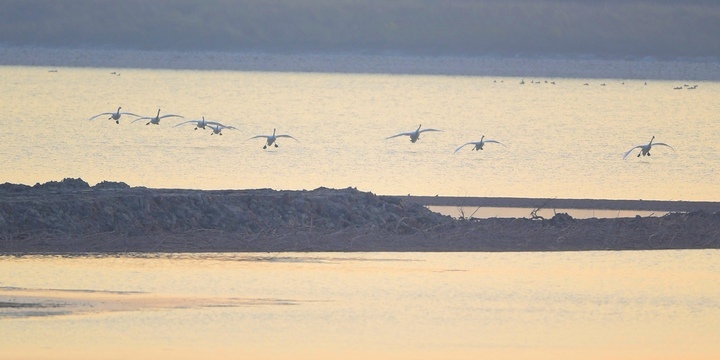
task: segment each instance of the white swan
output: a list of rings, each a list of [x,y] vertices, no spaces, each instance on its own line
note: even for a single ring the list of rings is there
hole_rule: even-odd
[[[172,127],[178,127],[189,123],[193,123],[197,126],[193,129],[197,130],[198,128],[203,129],[210,125],[223,125],[217,122],[210,121],[206,121],[204,117],[204,115],[201,120],[191,120],[180,123]]]
[[[387,137],[386,140],[388,139],[397,137],[402,136],[409,136],[412,143],[414,143],[418,140],[421,133],[424,132],[433,131],[442,132],[442,130],[434,129],[430,128],[421,130],[420,129],[422,125],[420,123],[420,126],[414,131],[410,132],[406,132],[400,133]]]
[[[498,141],[494,140],[484,140],[484,135],[482,135],[481,139],[478,141],[472,142],[468,142],[460,146],[454,150],[454,153],[457,153],[459,150],[468,145],[474,145],[474,148],[471,150],[478,150],[476,151],[483,150],[484,143],[496,143],[506,147],[505,145]]]
[[[110,115],[111,116],[107,119],[110,120],[114,120],[118,125],[121,115],[128,115],[137,117],[141,117],[140,116],[132,113],[126,112],[120,112],[121,107],[118,107],[117,111],[115,112],[107,112],[98,114],[88,119],[88,120],[92,120],[100,116],[106,115]]]
[[[277,134],[276,136],[276,130],[274,127],[272,135],[257,135],[248,139],[249,140],[257,138],[266,138],[266,143],[263,147],[263,149],[265,149],[269,146],[270,146],[274,145],[277,149],[278,145],[276,142],[277,138],[290,138],[294,140],[299,142],[300,141],[290,135],[286,134]]]
[[[638,153],[637,157],[644,156],[651,156],[650,151],[653,145],[657,145],[664,146],[668,147],[674,151],[674,150],[670,145],[663,143],[659,142],[653,143],[655,136],[653,136],[648,144],[635,146],[629,150],[624,154],[623,159],[624,159],[635,149],[639,148],[640,152]]]
[[[152,124],[159,125],[160,120],[164,118],[171,117],[177,117],[182,118],[184,117],[180,115],[168,114],[161,116],[160,115],[160,109],[158,109],[157,115],[154,117],[141,117],[133,121],[132,123],[142,120],[149,119],[149,122],[145,124],[147,125]]]
[[[222,130],[225,129],[230,129],[235,130],[236,128],[232,126],[223,125],[223,124],[215,122],[207,122],[208,125],[212,131],[211,135],[218,134],[218,135],[222,135]]]

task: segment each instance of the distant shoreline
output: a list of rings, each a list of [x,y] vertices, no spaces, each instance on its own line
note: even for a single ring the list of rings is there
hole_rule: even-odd
[[[505,208],[583,209],[592,210],[623,210],[646,211],[675,212],[706,211],[716,212],[720,210],[720,202],[708,201],[671,201],[655,200],[597,199],[569,199],[547,198],[524,198],[502,197],[466,197],[444,196],[395,196],[409,202],[413,202],[426,206],[453,206],[476,207]]]
[[[647,204],[651,210],[659,210],[658,205],[671,212],[665,216],[601,219],[575,219],[565,213],[556,213],[552,217],[468,219],[456,219],[433,212],[422,206],[431,200],[447,205],[494,200],[490,198],[469,198],[381,196],[351,188],[294,191],[265,189],[245,190],[199,190],[132,188],[123,183],[104,182],[91,187],[80,179],[66,179],[35,186],[0,184],[0,254],[49,254],[141,252],[226,252],[345,251],[559,251],[681,249],[720,249],[720,203],[654,202],[644,201],[606,200],[604,207],[621,205],[636,208]],[[534,202],[544,199],[496,199],[494,206],[514,206],[513,201]],[[533,205],[551,209],[557,204]]]
[[[380,55],[315,53],[295,54],[211,52],[154,51],[106,49],[74,49],[27,47],[0,47],[0,66],[80,67],[194,70],[282,72],[303,72],[424,75],[508,77],[545,78],[588,78],[695,81],[720,81],[720,61],[716,59],[663,60],[650,58],[636,59],[607,59],[580,57],[489,57]]]

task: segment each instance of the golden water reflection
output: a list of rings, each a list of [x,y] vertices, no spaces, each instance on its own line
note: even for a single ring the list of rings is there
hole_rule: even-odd
[[[720,355],[720,251],[686,251],[511,253],[208,254],[93,256],[66,257],[40,256],[0,257],[0,304],[52,301],[79,304],[64,314],[19,317],[7,314],[17,310],[0,305],[0,344],[5,358],[19,359],[222,358],[314,359],[319,358],[389,358],[436,359],[445,358],[548,359],[606,358],[713,359]]]
[[[533,208],[495,207],[459,206],[426,206],[431,211],[457,218],[477,218],[481,219],[490,218],[531,218],[532,214]],[[545,218],[551,218],[556,214],[565,213],[576,219],[603,218],[628,218],[638,216],[644,217],[655,216],[657,217],[666,215],[668,212],[660,211],[620,210],[590,209],[577,209],[549,208],[538,210],[536,214]]]
[[[28,184],[79,177],[92,184],[107,180],[154,188],[239,189],[253,188],[300,189],[356,187],[376,194],[598,199],[720,200],[719,143],[720,127],[716,127],[720,82],[699,82],[698,90],[674,91],[675,82],[608,79],[553,79],[557,84],[519,85],[521,78],[368,74],[292,73],[123,69],[120,78],[101,68],[59,68],[57,74],[38,67],[0,66],[0,120],[4,125],[0,137],[0,182]],[[203,117],[237,127],[217,136],[185,126],[173,128],[181,120],[165,119],[157,126],[121,119],[120,124],[100,118],[88,121],[95,114],[116,110],[118,106],[129,112],[153,116],[158,112],[181,114],[192,120]],[[675,147],[653,149],[652,157],[622,159],[623,153],[635,145],[647,143],[652,136]],[[263,139],[247,140],[254,135],[271,133],[274,128],[301,141],[280,141],[280,147],[263,151]],[[479,139],[483,135],[507,145],[452,153],[461,144]],[[405,137],[386,140],[389,135],[416,129],[419,124],[445,131],[426,133],[413,144]],[[603,81],[608,86],[582,86]]]

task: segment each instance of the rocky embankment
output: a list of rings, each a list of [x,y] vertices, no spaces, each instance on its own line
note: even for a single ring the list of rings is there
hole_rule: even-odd
[[[209,251],[514,251],[720,248],[720,213],[703,212],[675,213],[663,217],[577,220],[560,213],[549,219],[486,219],[458,220],[432,212],[421,205],[395,197],[379,196],[354,189],[333,189],[321,188],[310,191],[277,191],[268,189],[207,191],[130,187],[124,183],[102,182],[92,187],[79,178],[34,185],[0,184],[0,253],[52,253],[150,251],[168,252]]]

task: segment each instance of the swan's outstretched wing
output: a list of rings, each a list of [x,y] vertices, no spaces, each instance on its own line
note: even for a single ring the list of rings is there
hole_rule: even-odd
[[[495,140],[484,140],[485,143],[496,143],[501,145],[505,147],[507,147],[507,146],[500,142]]]
[[[624,154],[623,159],[624,159],[634,150],[638,148],[641,148],[645,146],[646,145],[639,145],[630,149],[626,152]]]
[[[419,133],[431,131],[439,132],[443,132],[443,130],[436,129],[430,128],[426,128],[428,129],[423,129],[419,131]]]
[[[173,126],[174,127],[178,127],[189,123],[193,123],[197,125],[198,124],[202,121],[200,120],[188,120],[190,121],[186,121]]]
[[[246,141],[253,139],[259,138],[263,138],[267,139],[271,137],[270,135],[257,135],[247,139]]]
[[[116,113],[114,112],[104,112],[106,113],[101,113],[91,117],[88,119],[89,121],[101,116],[106,115],[113,115]]]
[[[651,144],[654,146],[661,145],[659,146],[664,146],[668,147],[674,151],[675,151],[674,148],[673,148],[669,145],[665,143],[658,142],[656,143]]]
[[[413,132],[402,132],[404,133],[399,133],[385,138],[385,139],[389,139],[402,136],[410,136],[415,133]]]
[[[136,119],[131,122],[132,123],[143,120],[149,120],[155,118],[153,117],[140,117]]]
[[[180,115],[170,114],[165,114],[167,115],[160,116],[159,119],[162,119],[170,117],[175,117],[184,118],[184,117]]]
[[[212,121],[206,121],[206,124],[218,126],[223,129],[231,129],[235,130],[238,129],[233,126],[225,125],[221,123]]]
[[[460,146],[454,150],[454,153],[457,153],[459,150],[468,145],[477,145],[478,142],[468,142]]]
[[[133,113],[126,112],[122,112],[119,114],[124,115],[128,115],[138,117],[139,117],[141,116]]]
[[[280,135],[276,135],[276,138],[290,138],[294,140],[299,142],[300,141],[295,138],[287,134],[282,134]]]

